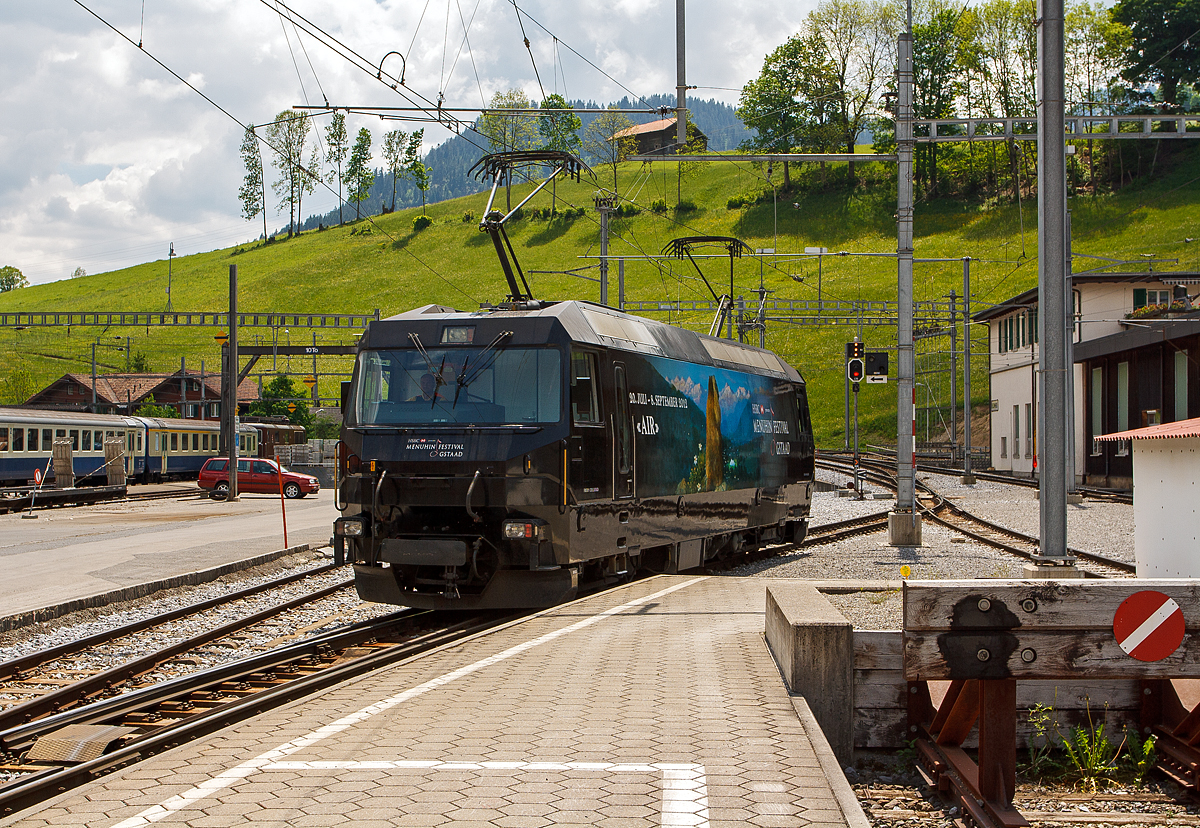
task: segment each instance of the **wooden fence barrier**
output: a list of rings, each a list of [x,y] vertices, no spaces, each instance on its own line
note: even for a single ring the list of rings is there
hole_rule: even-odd
[[[916,734],[918,758],[940,790],[954,794],[971,820],[981,826],[1023,826],[1028,824],[1015,807],[1017,680],[1137,680],[1143,682],[1141,721],[1144,731],[1156,734],[1160,768],[1191,788],[1200,790],[1200,704],[1189,710],[1171,680],[1200,678],[1200,580],[1127,580],[1111,581],[1013,581],[999,580],[906,582],[904,589],[903,665],[909,686],[909,725]],[[978,724],[978,763],[963,750],[964,740]],[[935,708],[929,689],[929,681],[950,681],[945,695]]]

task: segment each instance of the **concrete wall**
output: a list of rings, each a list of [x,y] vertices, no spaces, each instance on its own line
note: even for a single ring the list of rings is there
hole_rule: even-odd
[[[800,583],[777,583],[766,587],[766,640],[790,693],[804,697],[838,760],[845,765],[852,761],[854,729],[854,634],[852,625],[814,586]]]

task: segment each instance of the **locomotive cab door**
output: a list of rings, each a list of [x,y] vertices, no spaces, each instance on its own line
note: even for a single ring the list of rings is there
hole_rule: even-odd
[[[601,414],[600,403],[601,396],[596,354],[589,351],[573,351],[571,355],[570,374],[570,394],[572,429],[570,440],[570,482],[577,500],[594,500],[604,497],[605,480],[606,434],[607,430]]]
[[[635,463],[635,454],[633,442],[633,432],[629,414],[629,399],[625,366],[623,362],[615,362],[614,369],[615,405],[613,412],[613,493],[614,499],[631,498],[635,495],[634,467]]]

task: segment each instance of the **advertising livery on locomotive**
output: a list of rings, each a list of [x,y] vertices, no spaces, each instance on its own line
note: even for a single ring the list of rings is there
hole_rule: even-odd
[[[358,593],[366,600],[418,607],[467,609],[547,606],[572,598],[581,585],[615,582],[639,570],[674,573],[744,554],[769,543],[803,541],[813,484],[814,447],[803,378],[771,351],[699,334],[581,301],[524,301],[468,313],[432,305],[370,324],[361,340],[352,381],[345,383],[336,540],[353,562]]]

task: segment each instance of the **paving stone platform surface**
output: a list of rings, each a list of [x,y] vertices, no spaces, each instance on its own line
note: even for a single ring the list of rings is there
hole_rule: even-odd
[[[1,826],[193,826],[199,828],[254,826],[389,828],[396,826],[492,826],[518,828],[576,824],[624,828],[666,826],[846,826],[843,814],[763,640],[764,582],[750,579],[691,578],[656,577],[558,608],[397,666],[389,667],[141,763],[1,822]]]

